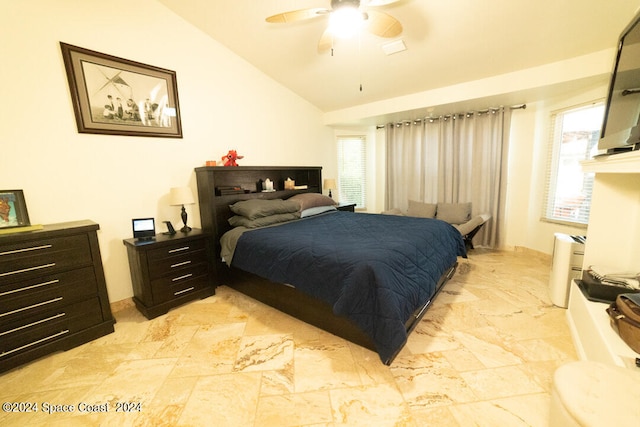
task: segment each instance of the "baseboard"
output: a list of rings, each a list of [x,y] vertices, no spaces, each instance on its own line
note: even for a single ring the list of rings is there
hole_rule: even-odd
[[[113,314],[114,313],[135,306],[132,296],[131,298],[127,298],[122,300],[110,303],[110,307]]]
[[[532,249],[525,247],[520,246],[516,246],[512,248],[514,252],[523,253],[527,255],[535,257],[543,261],[551,263],[552,259],[552,255]]]

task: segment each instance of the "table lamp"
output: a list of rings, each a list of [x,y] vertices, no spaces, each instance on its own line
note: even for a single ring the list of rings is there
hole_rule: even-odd
[[[189,187],[175,187],[170,189],[170,205],[175,206],[182,206],[181,211],[181,216],[184,226],[179,230],[185,233],[191,231],[191,227],[187,226],[187,215],[186,210],[184,204],[194,204],[195,202],[192,191]]]
[[[328,188],[329,192],[328,196],[331,198],[332,198],[332,196],[331,189],[335,189],[337,187],[335,179],[325,179],[323,183],[323,189],[327,190]]]

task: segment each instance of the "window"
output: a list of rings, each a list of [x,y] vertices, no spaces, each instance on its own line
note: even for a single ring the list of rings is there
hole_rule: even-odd
[[[594,177],[594,173],[583,173],[580,162],[591,158],[596,150],[604,113],[604,105],[601,101],[594,104],[558,111],[552,114],[549,156],[545,192],[545,201],[543,211],[543,219],[554,222],[567,223],[574,225],[584,224],[588,223],[592,190]]]
[[[339,199],[341,203],[355,203],[357,209],[366,209],[366,140],[364,136],[342,136],[338,138],[338,185]]]

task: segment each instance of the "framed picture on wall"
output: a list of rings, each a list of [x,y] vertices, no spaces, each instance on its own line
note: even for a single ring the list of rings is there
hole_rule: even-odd
[[[182,134],[176,75],[173,71],[93,51],[61,42],[61,48],[77,125],[78,132],[85,133],[138,136],[182,138]]]
[[[0,190],[0,229],[28,226],[30,225],[27,209],[23,192],[22,190]]]

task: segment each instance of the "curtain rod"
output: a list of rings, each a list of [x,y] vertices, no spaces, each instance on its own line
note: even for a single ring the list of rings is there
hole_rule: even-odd
[[[422,122],[422,120],[428,120],[432,121],[439,120],[441,117],[445,120],[451,118],[455,119],[462,116],[470,117],[473,114],[484,114],[490,112],[494,113],[505,107],[492,107],[482,110],[474,111],[470,111],[466,113],[456,113],[438,116],[439,117],[425,117],[421,119],[408,120],[404,120],[394,123],[387,123],[390,124],[394,124],[397,126],[403,125],[416,124]],[[521,104],[508,107],[511,110],[526,109],[526,104]],[[382,129],[387,125],[376,125],[376,129]]]

